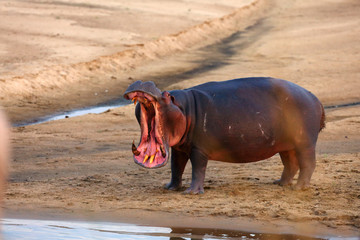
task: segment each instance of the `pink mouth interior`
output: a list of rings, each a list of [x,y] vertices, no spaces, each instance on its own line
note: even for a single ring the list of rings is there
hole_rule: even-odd
[[[129,99],[131,99],[135,102],[138,101],[140,105],[141,109],[141,118],[140,122],[141,132],[141,137],[139,145],[135,150],[133,145],[134,159],[136,163],[144,167],[149,168],[154,168],[164,166],[167,162],[168,153],[164,145],[161,125],[158,120],[156,104],[158,102],[151,96],[143,92],[133,92],[128,94]]]

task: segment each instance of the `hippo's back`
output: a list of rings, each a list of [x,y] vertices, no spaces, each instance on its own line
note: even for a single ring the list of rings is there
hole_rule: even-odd
[[[254,77],[250,78],[242,78],[219,82],[210,82],[187,89],[191,91],[196,95],[204,95],[216,104],[218,111],[220,107],[225,110],[228,109],[243,108],[247,105],[255,108],[259,106],[264,107],[268,106],[269,109],[272,109],[282,107],[286,107],[285,105],[295,104],[299,109],[303,108],[306,109],[319,106],[321,104],[317,98],[312,93],[298,85],[291,82],[280,79],[261,77]],[[221,104],[231,104],[233,107],[224,106]]]

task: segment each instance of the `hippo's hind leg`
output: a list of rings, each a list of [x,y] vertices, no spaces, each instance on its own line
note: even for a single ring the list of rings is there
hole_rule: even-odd
[[[172,172],[171,182],[165,185],[165,188],[169,190],[180,190],[180,189],[182,185],[182,177],[187,161],[188,163],[189,158],[188,154],[172,149],[171,162],[171,174]]]
[[[309,187],[311,177],[315,169],[316,164],[315,147],[316,146],[311,146],[313,147],[309,147],[296,150],[296,158],[298,159],[300,171],[297,183],[294,188],[297,190],[305,189]]]
[[[300,169],[299,175],[297,183],[294,187],[294,189],[299,190],[308,188],[310,184],[310,180],[313,173],[316,165],[315,158],[315,147],[309,147],[283,152],[279,153],[284,166],[284,169],[280,180],[273,182],[282,186],[291,185],[294,177],[299,169]]]
[[[284,168],[282,175],[280,179],[275,181],[274,184],[278,184],[281,186],[291,185],[294,177],[298,171],[299,169],[298,158],[297,160],[296,154],[294,150],[292,150],[288,151],[280,152],[280,155]]]

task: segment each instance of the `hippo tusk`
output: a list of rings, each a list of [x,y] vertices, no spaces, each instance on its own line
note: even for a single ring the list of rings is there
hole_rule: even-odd
[[[160,149],[163,157],[167,156],[166,155],[166,153],[163,146],[161,144]]]
[[[140,154],[140,153],[137,149],[134,143],[134,142],[133,140],[132,147],[132,151],[135,156],[141,155]]]
[[[149,157],[148,155],[145,155],[143,162],[144,164],[146,162]]]
[[[150,164],[154,161],[155,155],[152,155],[150,158]]]
[[[135,98],[132,98],[132,100],[134,103],[135,106],[137,102],[137,97],[133,97]]]

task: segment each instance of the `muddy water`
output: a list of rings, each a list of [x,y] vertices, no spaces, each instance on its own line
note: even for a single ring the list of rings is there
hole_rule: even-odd
[[[276,235],[278,234],[255,233],[218,229],[173,228],[163,227],[141,226],[121,223],[101,222],[64,221],[44,220],[17,219],[3,219],[3,240],[13,240],[22,239],[27,240],[50,239],[54,240],[67,239],[130,239],[142,239],[146,240],[157,239],[179,240],[192,239],[301,239],[334,239],[339,239],[339,237],[310,237],[287,234]]]

